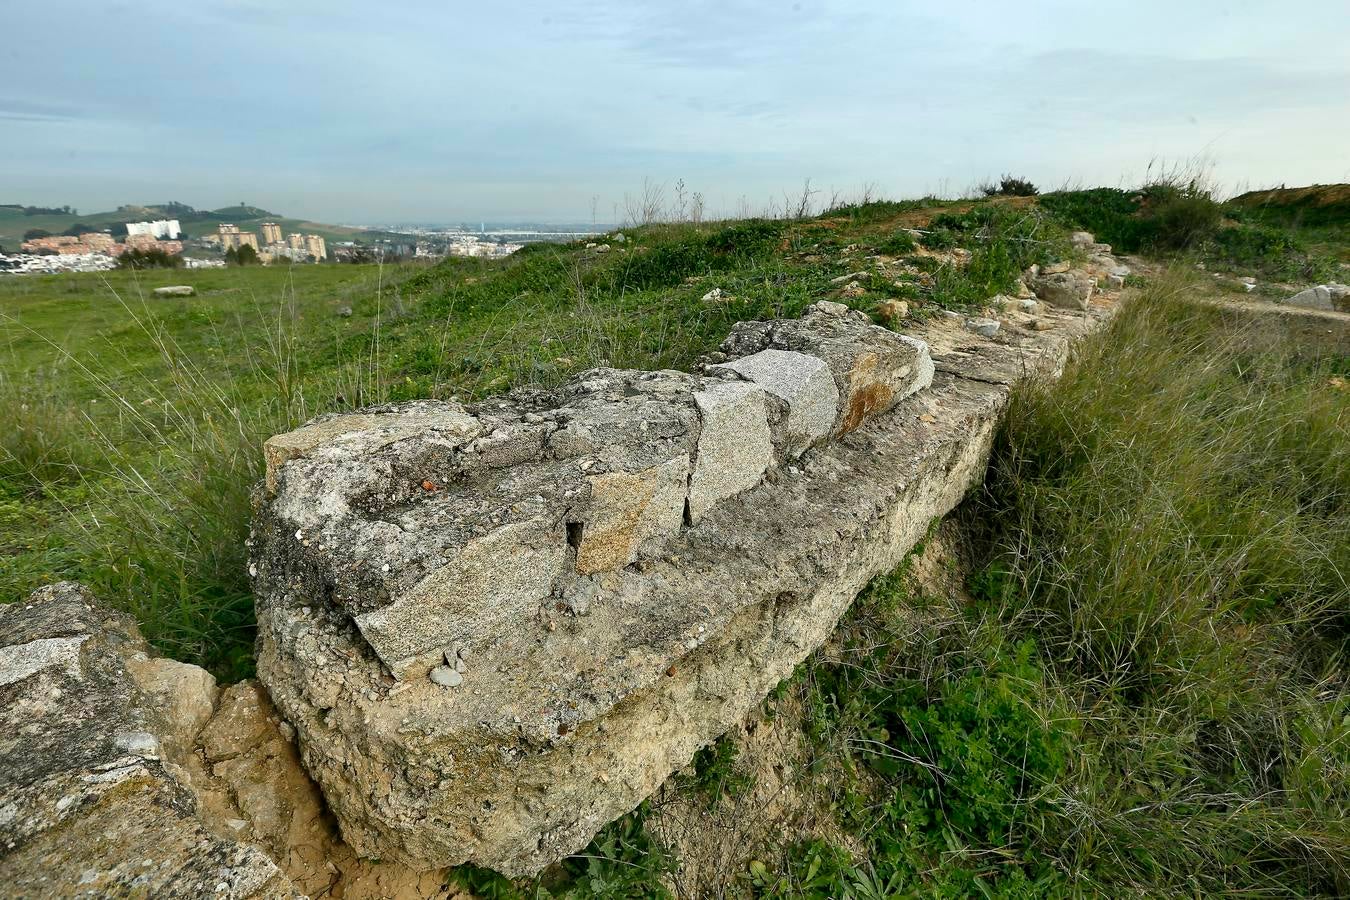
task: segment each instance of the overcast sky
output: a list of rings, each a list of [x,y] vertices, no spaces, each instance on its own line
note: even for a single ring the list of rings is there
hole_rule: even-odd
[[[1041,184],[1133,184],[1151,160],[1207,157],[1228,189],[1350,180],[1350,8],[1345,0],[1020,0],[742,2],[738,0],[348,3],[244,0],[39,3],[0,0],[0,201],[97,209],[174,199],[205,208],[245,201],[283,213],[334,222],[447,221],[484,218],[583,221],[622,218],[624,193],[641,193],[644,178],[703,192],[711,208],[734,212],[744,196],[755,210],[810,177],[817,188],[850,193],[869,183],[890,196],[961,192],[981,179],[1009,170]]]

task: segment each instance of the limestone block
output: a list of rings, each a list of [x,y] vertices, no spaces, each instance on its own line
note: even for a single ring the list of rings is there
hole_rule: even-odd
[[[192,746],[192,736],[176,730],[186,721],[191,729],[198,717],[160,708],[161,696],[144,691],[128,670],[145,667],[146,644],[128,617],[100,608],[81,586],[63,582],[35,592],[26,603],[0,604],[0,659],[20,662],[5,667],[7,681],[0,721],[0,894],[18,897],[135,896],[251,898],[298,897],[290,881],[266,855],[249,844],[213,835],[194,814],[195,798],[167,752]],[[205,685],[207,680],[168,666],[150,681]]]
[[[577,543],[576,572],[585,575],[618,569],[634,561],[642,543],[649,538],[677,531],[682,523],[690,470],[689,456],[681,456],[638,473],[614,472],[590,476],[591,502],[583,519],[575,524],[580,527]]]
[[[1081,272],[1060,272],[1056,273],[1038,275],[1031,280],[1030,287],[1039,299],[1052,306],[1068,309],[1087,309],[1095,287],[1095,279]]]
[[[701,416],[701,429],[689,485],[688,511],[691,522],[696,522],[721,501],[757,484],[773,460],[773,450],[763,389],[753,384],[729,382],[714,385],[693,395]]]
[[[444,565],[434,570],[392,603],[353,618],[368,644],[395,675],[401,675],[417,658],[455,644],[473,642],[509,624],[532,616],[537,607],[551,592],[565,561],[566,537],[563,529],[542,519],[504,525],[482,537],[471,539]]]
[[[839,392],[827,365],[821,359],[798,352],[769,349],[711,368],[734,371],[751,381],[787,404],[787,415],[775,442],[788,456],[798,456],[806,449],[827,437],[833,429],[838,412]]]
[[[1350,311],[1350,302],[1346,302],[1350,294],[1350,288],[1345,285],[1334,283],[1330,283],[1309,288],[1299,292],[1283,301],[1288,304],[1308,308],[1326,310],[1339,310]]]
[[[993,337],[999,332],[1001,325],[998,319],[981,318],[977,318],[966,319],[966,326],[968,330],[983,337]]]

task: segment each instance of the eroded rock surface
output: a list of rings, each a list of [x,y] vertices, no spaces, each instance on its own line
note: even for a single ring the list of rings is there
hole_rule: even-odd
[[[1350,312],[1350,287],[1337,283],[1329,283],[1308,288],[1293,295],[1283,301],[1290,305],[1322,310]]]
[[[823,640],[866,581],[896,564],[936,517],[948,512],[982,475],[992,434],[1012,382],[1029,374],[1058,372],[1070,341],[1105,319],[1107,306],[1029,320],[1015,313],[994,340],[939,319],[917,337],[897,336],[839,304],[819,303],[800,320],[740,324],[698,375],[594,370],[555,393],[519,394],[470,408],[427,402],[366,410],[361,428],[282,436],[260,502],[252,540],[259,623],[259,673],[283,716],[296,729],[303,757],[356,852],[429,868],[468,861],[520,877],[582,848],[603,825],[636,806],[702,747],[734,724]]]
[[[230,897],[245,898],[342,897],[352,900],[453,898],[462,895],[445,870],[418,872],[396,863],[360,859],[341,839],[319,791],[301,765],[290,726],[280,720],[261,685],[250,680],[219,690],[212,675],[198,667],[151,655],[130,618],[101,608],[84,588],[65,582],[36,592],[27,602],[0,606],[0,897]]]
[[[1030,287],[1038,299],[1057,308],[1083,310],[1087,309],[1096,286],[1095,278],[1081,272],[1065,271],[1067,272],[1036,275],[1030,281]]]
[[[184,749],[215,701],[215,681],[146,658],[144,642],[130,619],[98,607],[83,587],[65,582],[36,592],[28,602],[0,606],[0,892],[9,897],[96,897],[117,896],[267,898],[299,896],[289,880],[265,854],[249,844],[215,836],[196,816],[196,799],[170,754]]]

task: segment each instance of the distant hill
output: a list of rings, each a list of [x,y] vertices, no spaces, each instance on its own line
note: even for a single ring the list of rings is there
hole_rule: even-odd
[[[1313,227],[1344,225],[1350,224],[1350,183],[1250,191],[1232,199],[1231,204],[1250,209],[1264,219],[1294,225]]]
[[[162,204],[128,204],[111,211],[73,214],[50,209],[29,214],[23,206],[15,204],[0,205],[0,246],[11,251],[18,249],[25,232],[31,229],[41,229],[53,234],[60,234],[78,224],[98,230],[113,229],[125,223],[164,218],[177,218],[188,237],[195,238],[214,232],[220,223],[232,223],[247,231],[258,231],[262,221],[275,221],[287,233],[298,232],[318,234],[330,242],[358,240],[367,241],[390,236],[386,232],[372,231],[287,217],[256,206],[242,204],[213,210],[198,210],[186,204],[171,202]]]

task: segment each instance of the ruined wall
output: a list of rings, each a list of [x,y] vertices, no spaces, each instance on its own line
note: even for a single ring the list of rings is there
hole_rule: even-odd
[[[349,900],[452,899],[461,895],[446,871],[418,872],[396,863],[360,859],[342,840],[317,788],[300,764],[292,729],[278,717],[261,685],[252,679],[220,689],[208,671],[152,654],[129,616],[106,609],[83,587],[67,582],[43,588],[21,603],[0,605],[0,898],[106,897],[259,898],[339,897]]]
[[[1034,287],[1060,311],[1011,301],[995,321],[941,318],[903,337],[836,303],[818,303],[799,320],[741,324],[696,373],[593,370],[555,392],[521,393],[469,407],[426,400],[326,418],[267,442],[268,473],[251,541],[259,624],[259,675],[298,736],[303,757],[356,852],[428,869],[467,861],[524,876],[582,848],[601,827],[651,795],[667,776],[740,718],[824,640],[866,581],[896,565],[936,516],[945,514],[983,474],[994,429],[1014,381],[1059,372],[1070,344],[1108,317],[1115,295],[1093,295],[1093,279],[1034,272]]]

